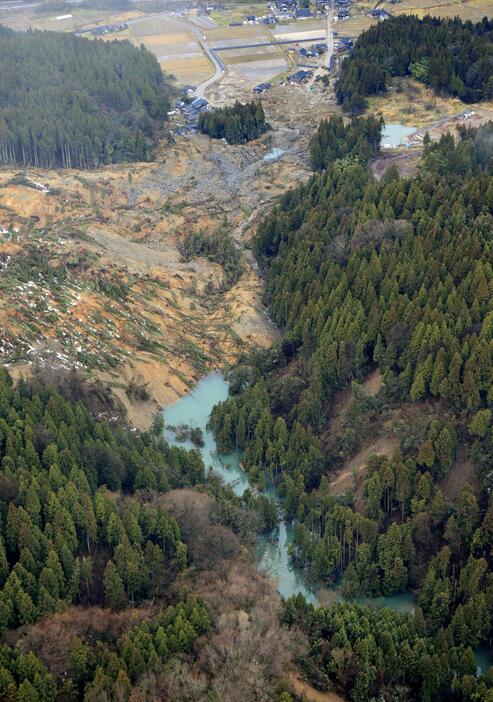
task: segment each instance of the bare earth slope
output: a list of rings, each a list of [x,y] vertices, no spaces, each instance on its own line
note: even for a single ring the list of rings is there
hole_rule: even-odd
[[[297,129],[274,130],[261,142],[235,147],[194,134],[162,145],[155,163],[123,164],[89,172],[0,169],[0,357],[16,374],[29,373],[32,366],[77,367],[105,380],[127,408],[131,422],[141,428],[149,425],[157,408],[176,399],[206,371],[229,363],[249,344],[270,344],[276,333],[261,307],[261,282],[247,245],[260,215],[285,188],[308,177],[305,152],[309,126],[302,133]],[[244,265],[240,280],[228,289],[221,266],[202,257],[186,262],[180,253],[180,243],[192,231],[210,234],[222,227],[234,237]],[[286,153],[276,161],[263,160],[275,145]]]

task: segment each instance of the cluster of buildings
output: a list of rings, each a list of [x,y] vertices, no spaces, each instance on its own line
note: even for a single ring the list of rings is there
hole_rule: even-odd
[[[292,75],[287,78],[287,82],[294,85],[299,85],[307,82],[313,75],[313,71],[308,69],[300,69]]]
[[[292,21],[305,20],[318,16],[326,14],[326,10],[329,0],[314,0],[306,7],[306,0],[270,0],[269,8],[269,12],[263,15],[248,14],[242,22],[238,21],[230,24],[230,26],[235,26],[261,24],[273,25],[277,23]],[[356,0],[335,0],[335,5],[338,15],[338,21],[350,18],[349,7]],[[370,16],[386,19],[390,14],[386,11],[378,8],[369,12]],[[223,10],[225,6],[218,4],[212,4],[202,8],[202,11],[209,13],[213,11]],[[388,0],[388,2],[396,2],[400,0]]]
[[[372,17],[382,20],[388,19],[391,15],[388,11],[378,8],[373,10],[372,10],[367,14]]]
[[[105,25],[94,27],[95,28],[77,30],[73,33],[77,36],[80,36],[84,34],[91,34],[95,36],[102,36],[111,33],[120,32],[125,30],[129,27],[127,23],[119,23],[117,24]]]
[[[234,23],[237,24],[247,24],[251,25],[256,24],[264,24],[271,25],[276,24],[276,17],[270,14],[266,15],[260,16],[251,15],[247,15],[242,23]]]
[[[285,21],[294,19],[296,17],[296,13],[300,13],[304,16],[311,16],[311,12],[308,8],[305,12],[301,12],[306,9],[299,7],[299,2],[296,0],[274,0],[271,4],[271,10],[278,21]]]
[[[190,102],[187,102],[181,99],[176,101],[175,105],[175,109],[168,113],[170,115],[175,115],[178,113],[185,119],[186,123],[185,125],[174,128],[173,131],[176,135],[195,131],[200,114],[210,109],[210,106],[207,100],[203,98],[196,98]]]
[[[316,0],[315,7],[315,12],[309,7],[301,7],[299,0],[273,0],[270,6],[270,12],[264,16],[248,15],[246,16],[243,24],[275,24],[281,22],[296,20],[304,20],[312,18],[317,13],[325,13],[325,0]]]
[[[327,51],[328,47],[326,43],[318,43],[314,44],[309,48],[302,47],[298,50],[298,54],[303,58],[316,58]]]
[[[192,102],[183,104],[184,105],[180,107],[180,111],[185,115],[186,119],[189,124],[196,124],[201,113],[209,109],[209,105],[208,101],[204,98],[195,98]]]
[[[335,43],[335,48],[336,52],[341,53],[353,50],[353,40],[347,37],[339,37]]]

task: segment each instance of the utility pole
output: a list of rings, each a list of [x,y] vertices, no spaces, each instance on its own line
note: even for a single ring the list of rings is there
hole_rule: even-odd
[[[327,66],[330,70],[332,57],[334,54],[334,23],[335,15],[334,4],[334,0],[330,0],[325,6],[326,16],[326,41],[328,49],[327,50]]]

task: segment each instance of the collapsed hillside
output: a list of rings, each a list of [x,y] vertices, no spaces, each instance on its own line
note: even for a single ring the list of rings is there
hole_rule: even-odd
[[[156,410],[182,394],[206,371],[233,361],[242,348],[271,343],[276,333],[260,305],[261,283],[247,247],[251,228],[270,201],[291,183],[307,177],[307,169],[297,150],[278,162],[262,160],[276,140],[276,134],[265,142],[244,147],[230,147],[198,135],[163,145],[156,163],[115,166],[92,172],[3,169],[0,173],[0,257],[2,296],[0,304],[1,330],[0,356],[15,374],[26,373],[34,366],[75,367],[105,380],[128,409],[131,421],[138,427],[148,427]],[[280,144],[289,150],[296,135],[290,132],[280,135]]]

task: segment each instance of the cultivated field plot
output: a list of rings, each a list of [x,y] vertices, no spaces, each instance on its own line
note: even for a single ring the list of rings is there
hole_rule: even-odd
[[[47,13],[36,11],[36,8],[27,8],[22,10],[0,10],[0,23],[18,31],[30,28],[64,32],[87,27],[94,27],[99,25],[121,23],[133,20],[143,16],[140,11],[128,11],[116,13],[105,10],[93,10],[77,9]]]
[[[134,37],[161,36],[173,37],[174,36],[180,37],[184,31],[183,26],[173,18],[163,15],[158,16],[153,16],[143,17],[137,21],[133,22],[131,28]]]
[[[337,22],[335,24],[335,31],[337,31],[340,36],[356,37],[377,22],[378,20],[363,14],[361,15],[353,16],[346,20]]]
[[[224,63],[227,65],[238,63],[243,63],[251,61],[260,61],[283,57],[282,52],[275,46],[267,46],[263,47],[259,47],[257,52],[253,53],[251,49],[238,49],[219,52]]]
[[[424,9],[425,13],[429,8],[435,8],[441,6],[451,6],[460,3],[456,3],[450,0],[404,0],[392,8],[392,14],[421,14]]]
[[[416,12],[417,16],[423,17],[428,14],[443,18],[450,18],[459,17],[463,20],[469,19],[473,19],[472,14],[470,9],[458,3],[452,3],[454,4],[442,5],[433,7]]]
[[[324,36],[326,31],[326,22],[322,17],[321,19],[309,20],[283,25],[276,26],[273,32],[275,39],[281,41],[291,41],[295,42],[314,39]]]
[[[217,23],[209,15],[203,14],[198,15],[189,14],[188,19],[191,23],[201,29],[210,29],[216,27]]]
[[[287,70],[288,62],[284,57],[256,60],[246,60],[241,62],[231,63],[228,66],[228,73],[242,78],[253,85],[270,80],[271,79]]]
[[[233,48],[239,46],[272,41],[272,35],[269,29],[263,25],[244,25],[239,27],[221,27],[204,30],[204,34],[210,47],[215,48],[225,46]]]
[[[129,24],[129,38],[138,47],[141,43],[156,56],[161,66],[166,72],[175,76],[180,82],[195,85],[208,78],[212,73],[211,63],[203,51],[193,31],[184,23],[177,19],[162,15],[153,17],[145,17]]]
[[[490,0],[472,0],[469,2],[450,2],[450,0],[416,0],[404,0],[395,11],[394,14],[414,14],[421,18],[427,15],[435,16],[445,18],[452,18],[457,16],[464,20],[470,20],[474,22],[481,21],[484,16],[493,16],[493,2]]]
[[[210,30],[205,32],[209,46],[214,48],[221,47],[230,47],[220,52],[220,56],[232,76],[243,79],[248,83],[254,85],[260,82],[266,81],[285,71],[287,67],[286,55],[282,48],[274,44],[267,44],[274,40],[273,36],[268,27],[260,25],[246,25],[239,27],[227,27]],[[266,44],[265,46],[252,46],[255,44]]]

